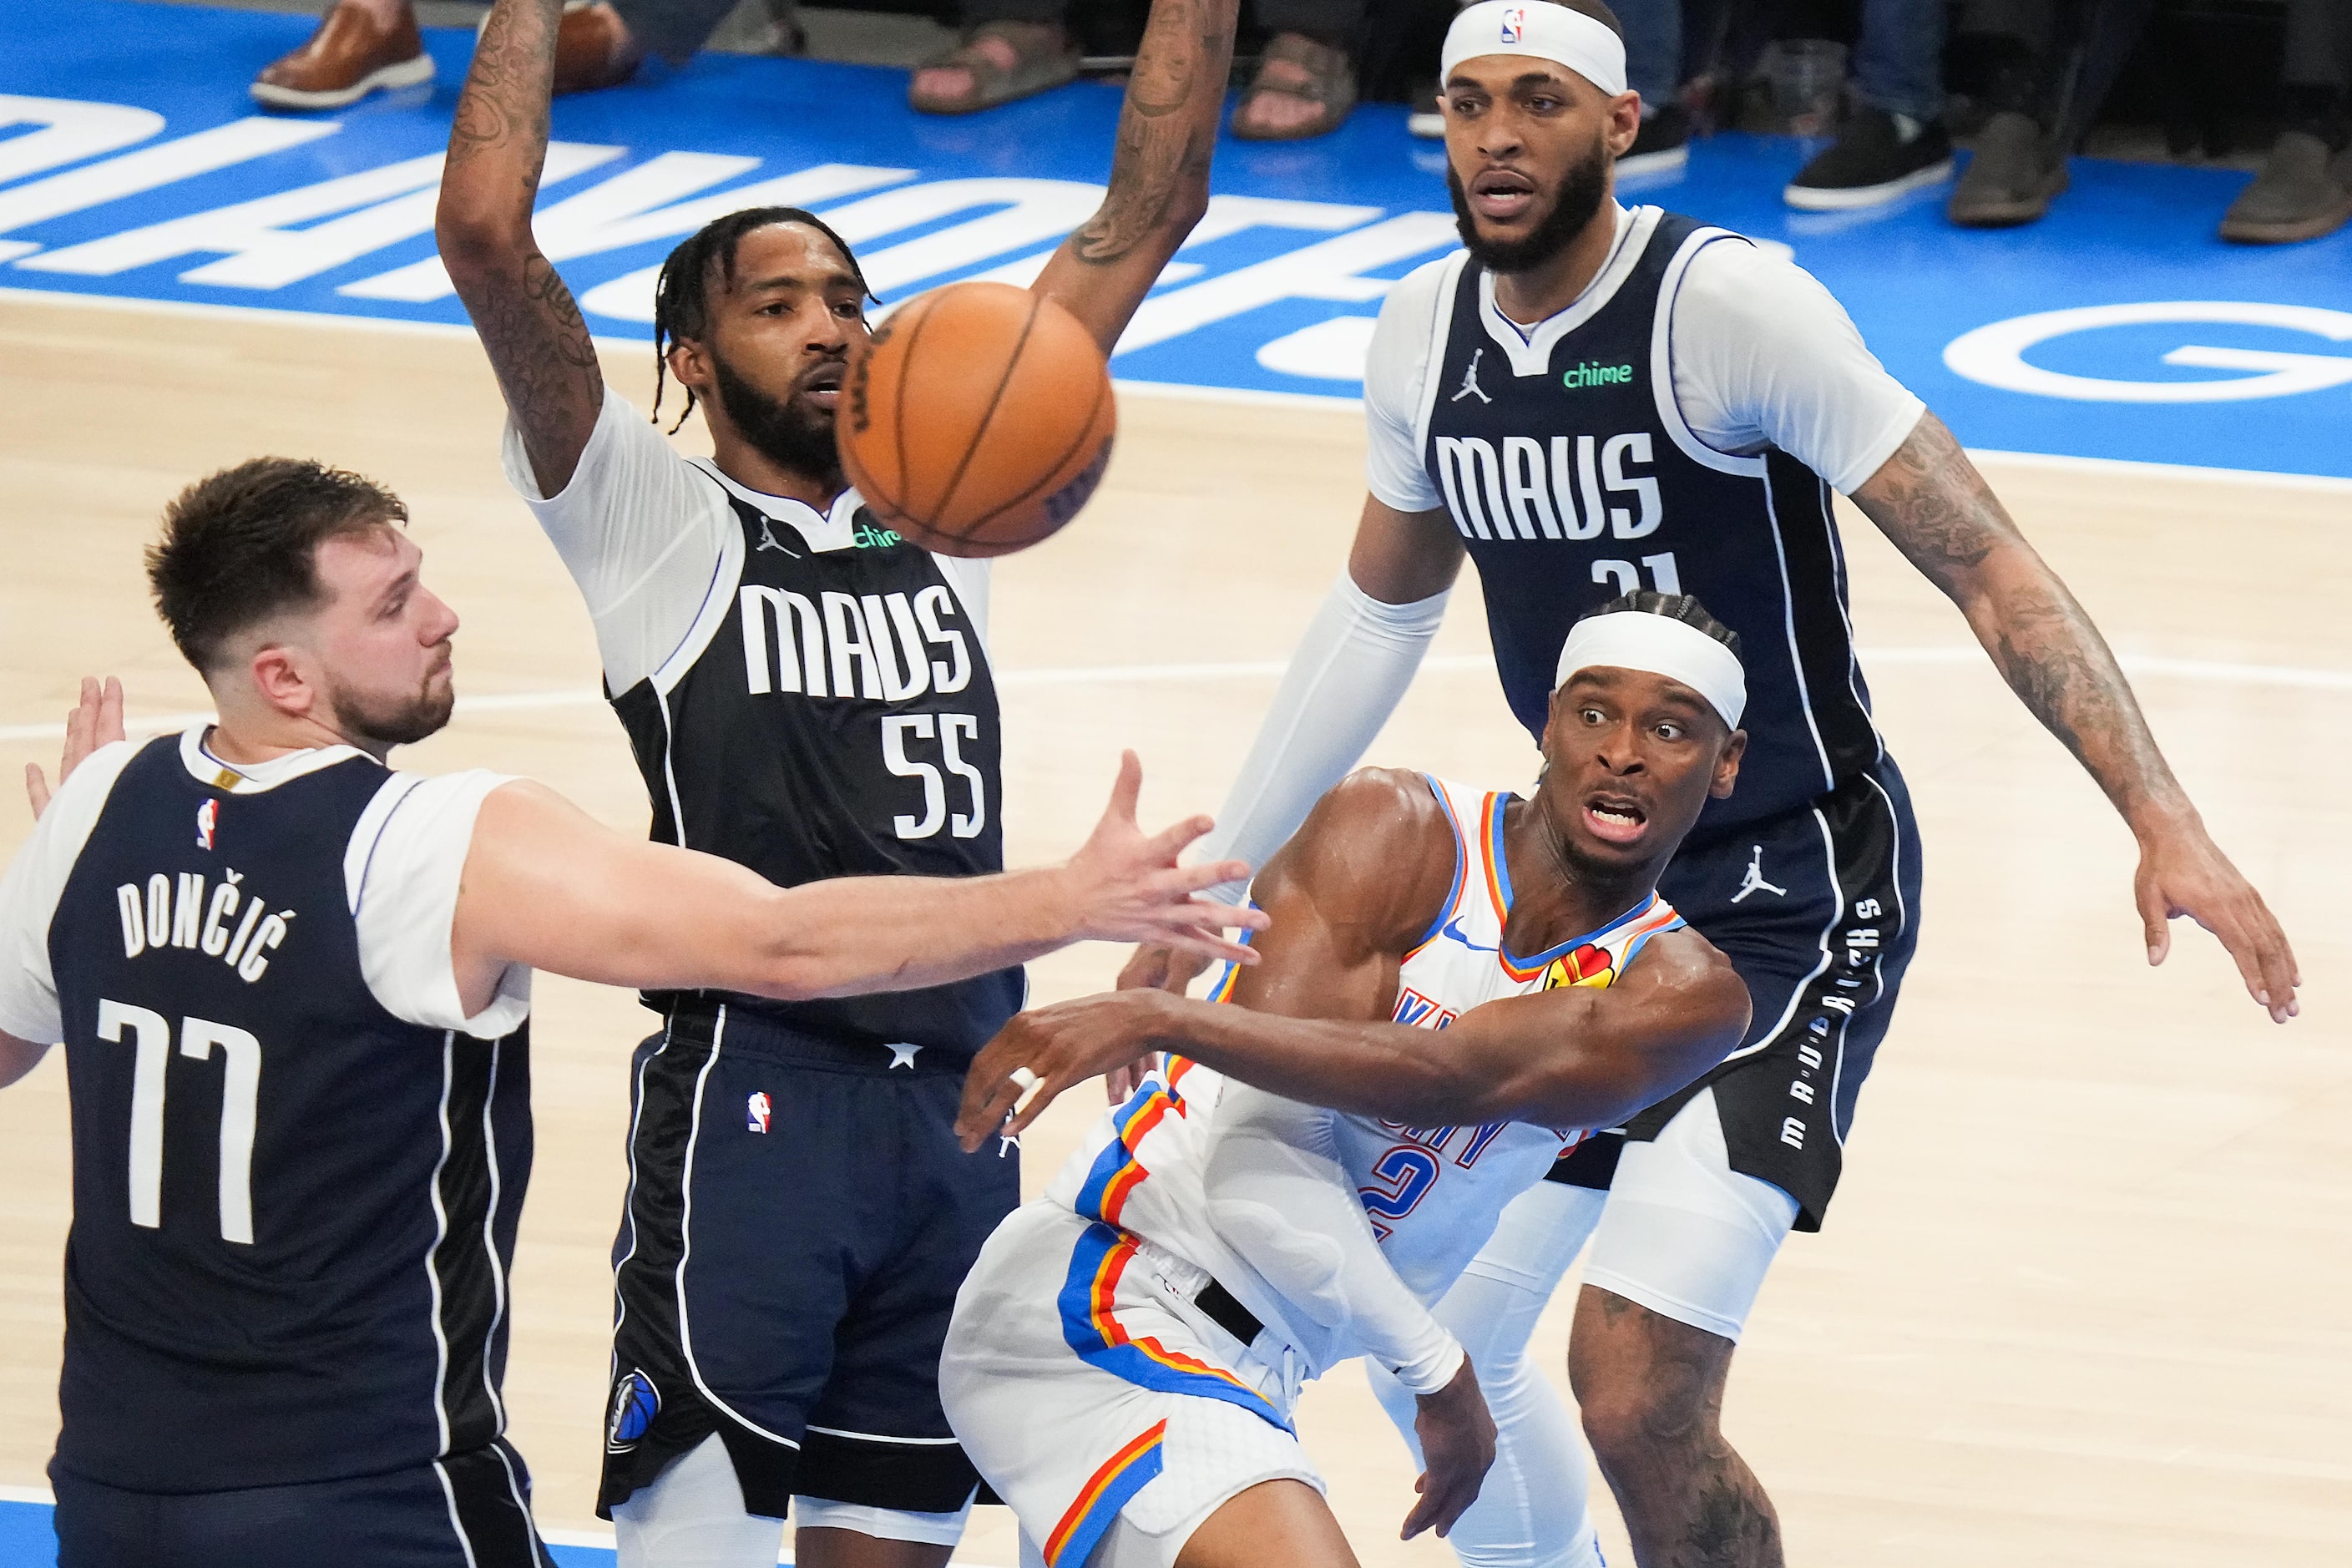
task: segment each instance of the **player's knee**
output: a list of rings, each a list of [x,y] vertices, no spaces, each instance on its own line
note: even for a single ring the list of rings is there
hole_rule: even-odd
[[[1716,1433],[1723,1369],[1706,1354],[1683,1353],[1675,1342],[1696,1331],[1664,1336],[1667,1342],[1613,1335],[1598,1347],[1583,1341],[1572,1344],[1570,1360],[1570,1381],[1587,1440],[1604,1466],[1645,1459],[1652,1463],[1677,1450],[1706,1447]]]

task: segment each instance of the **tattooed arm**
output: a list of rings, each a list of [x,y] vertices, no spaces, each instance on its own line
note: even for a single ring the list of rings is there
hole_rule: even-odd
[[[595,426],[604,397],[604,383],[593,342],[573,297],[535,242],[530,217],[547,147],[556,30],[562,0],[499,0],[482,32],[455,114],[435,226],[438,250],[488,353],[544,496],[564,489]]]
[[[2250,993],[2279,1022],[2294,1014],[2299,976],[2289,943],[2262,899],[2217,847],[2163,758],[2115,657],[2082,607],[2024,538],[1946,426],[1927,413],[1898,450],[1853,496],[1909,560],[1956,602],[2004,678],[2032,714],[2064,744],[2099,784],[2139,841],[2141,857],[2135,887],[2151,963],[2161,963],[2168,949],[2168,919],[2187,914],[2219,937],[2237,963]]]
[[[1061,303],[1087,326],[1108,353],[1171,257],[1206,211],[1210,166],[1224,99],[1239,0],[1154,0],[1123,104],[1108,192],[1100,208],[1052,258],[1034,287]]]

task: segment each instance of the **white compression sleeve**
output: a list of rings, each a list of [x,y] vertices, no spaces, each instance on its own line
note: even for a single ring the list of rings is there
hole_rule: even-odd
[[[1587,1500],[1587,1461],[1573,1417],[1554,1384],[1528,1353],[1528,1342],[1560,1279],[1599,1221],[1609,1194],[1545,1181],[1512,1201],[1490,1242],[1435,1309],[1440,1322],[1459,1335],[1474,1363],[1497,1431],[1497,1456],[1475,1500],[1447,1537],[1464,1568],[1599,1568],[1601,1558]],[[1423,1460],[1413,1434],[1414,1403],[1393,1381],[1371,1368],[1371,1386],[1419,1464]]]
[[[1207,858],[1238,858],[1258,867],[1296,831],[1318,800],[1359,760],[1401,701],[1443,617],[1452,590],[1410,604],[1391,605],[1369,596],[1343,572],[1304,635],[1202,851]],[[1209,896],[1238,902],[1244,889],[1237,883],[1212,889]]]
[[[1387,1368],[1415,1394],[1444,1388],[1462,1365],[1463,1348],[1391,1268],[1339,1161],[1329,1112],[1228,1080],[1217,1104],[1214,1137],[1202,1175],[1210,1214],[1219,1235],[1288,1302]]]

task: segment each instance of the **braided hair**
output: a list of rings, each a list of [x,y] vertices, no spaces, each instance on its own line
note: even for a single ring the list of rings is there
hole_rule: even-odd
[[[715,219],[680,243],[664,261],[656,284],[655,314],[656,386],[653,415],[657,423],[666,379],[667,348],[682,339],[704,340],[709,329],[709,290],[711,274],[715,270],[727,287],[733,287],[738,249],[745,234],[776,224],[801,224],[824,236],[838,250],[862,289],[866,287],[863,273],[850,247],[831,226],[810,212],[796,207],[768,205],[740,209]],[[688,387],[685,405],[672,430],[680,427],[698,402],[695,390]]]
[[[1682,594],[1669,595],[1649,590],[1635,590],[1583,613],[1579,621],[1610,614],[1631,612],[1650,614],[1678,621],[1709,637],[1738,657],[1741,651],[1739,635],[1717,620],[1696,596]]]

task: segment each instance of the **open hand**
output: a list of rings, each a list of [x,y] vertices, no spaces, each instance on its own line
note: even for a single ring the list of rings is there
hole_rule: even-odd
[[[1136,813],[1141,773],[1135,752],[1125,752],[1108,805],[1090,837],[1065,868],[1077,899],[1076,939],[1139,942],[1195,954],[1252,963],[1257,954],[1222,934],[1226,929],[1257,930],[1268,923],[1262,912],[1194,898],[1202,889],[1248,876],[1246,863],[1224,860],[1183,868],[1176,864],[1181,850],[1212,829],[1212,818],[1197,815],[1147,837],[1138,826]]]
[[[1425,1469],[1415,1484],[1421,1497],[1403,1522],[1402,1539],[1409,1540],[1433,1526],[1440,1537],[1445,1536],[1464,1511],[1475,1501],[1496,1453],[1496,1430],[1467,1355],[1448,1385],[1433,1394],[1418,1396],[1414,1432],[1424,1458]]]
[[[1095,994],[1016,1015],[979,1054],[969,1068],[956,1129],[963,1148],[971,1152],[993,1135],[1019,1136],[1059,1093],[1112,1068],[1123,1066],[1159,1047],[1151,1042],[1168,1026],[1172,1010],[1201,1005],[1176,1000],[1157,990],[1143,989]],[[1034,1076],[1034,1084],[1012,1076],[1018,1068]]]
[[[2217,937],[2235,962],[2250,994],[2280,1024],[2298,1014],[2299,971],[2285,934],[2262,898],[2193,818],[2189,826],[2145,841],[2135,881],[2135,897],[2143,920],[2150,965],[2162,963],[2169,950],[2168,920],[2186,915]]]
[[[125,739],[122,689],[118,679],[109,677],[102,683],[94,677],[82,679],[78,704],[67,716],[65,742],[58,778],[58,786],[93,752],[109,743]],[[47,808],[54,792],[37,764],[26,764],[25,781],[33,816],[37,819]]]

